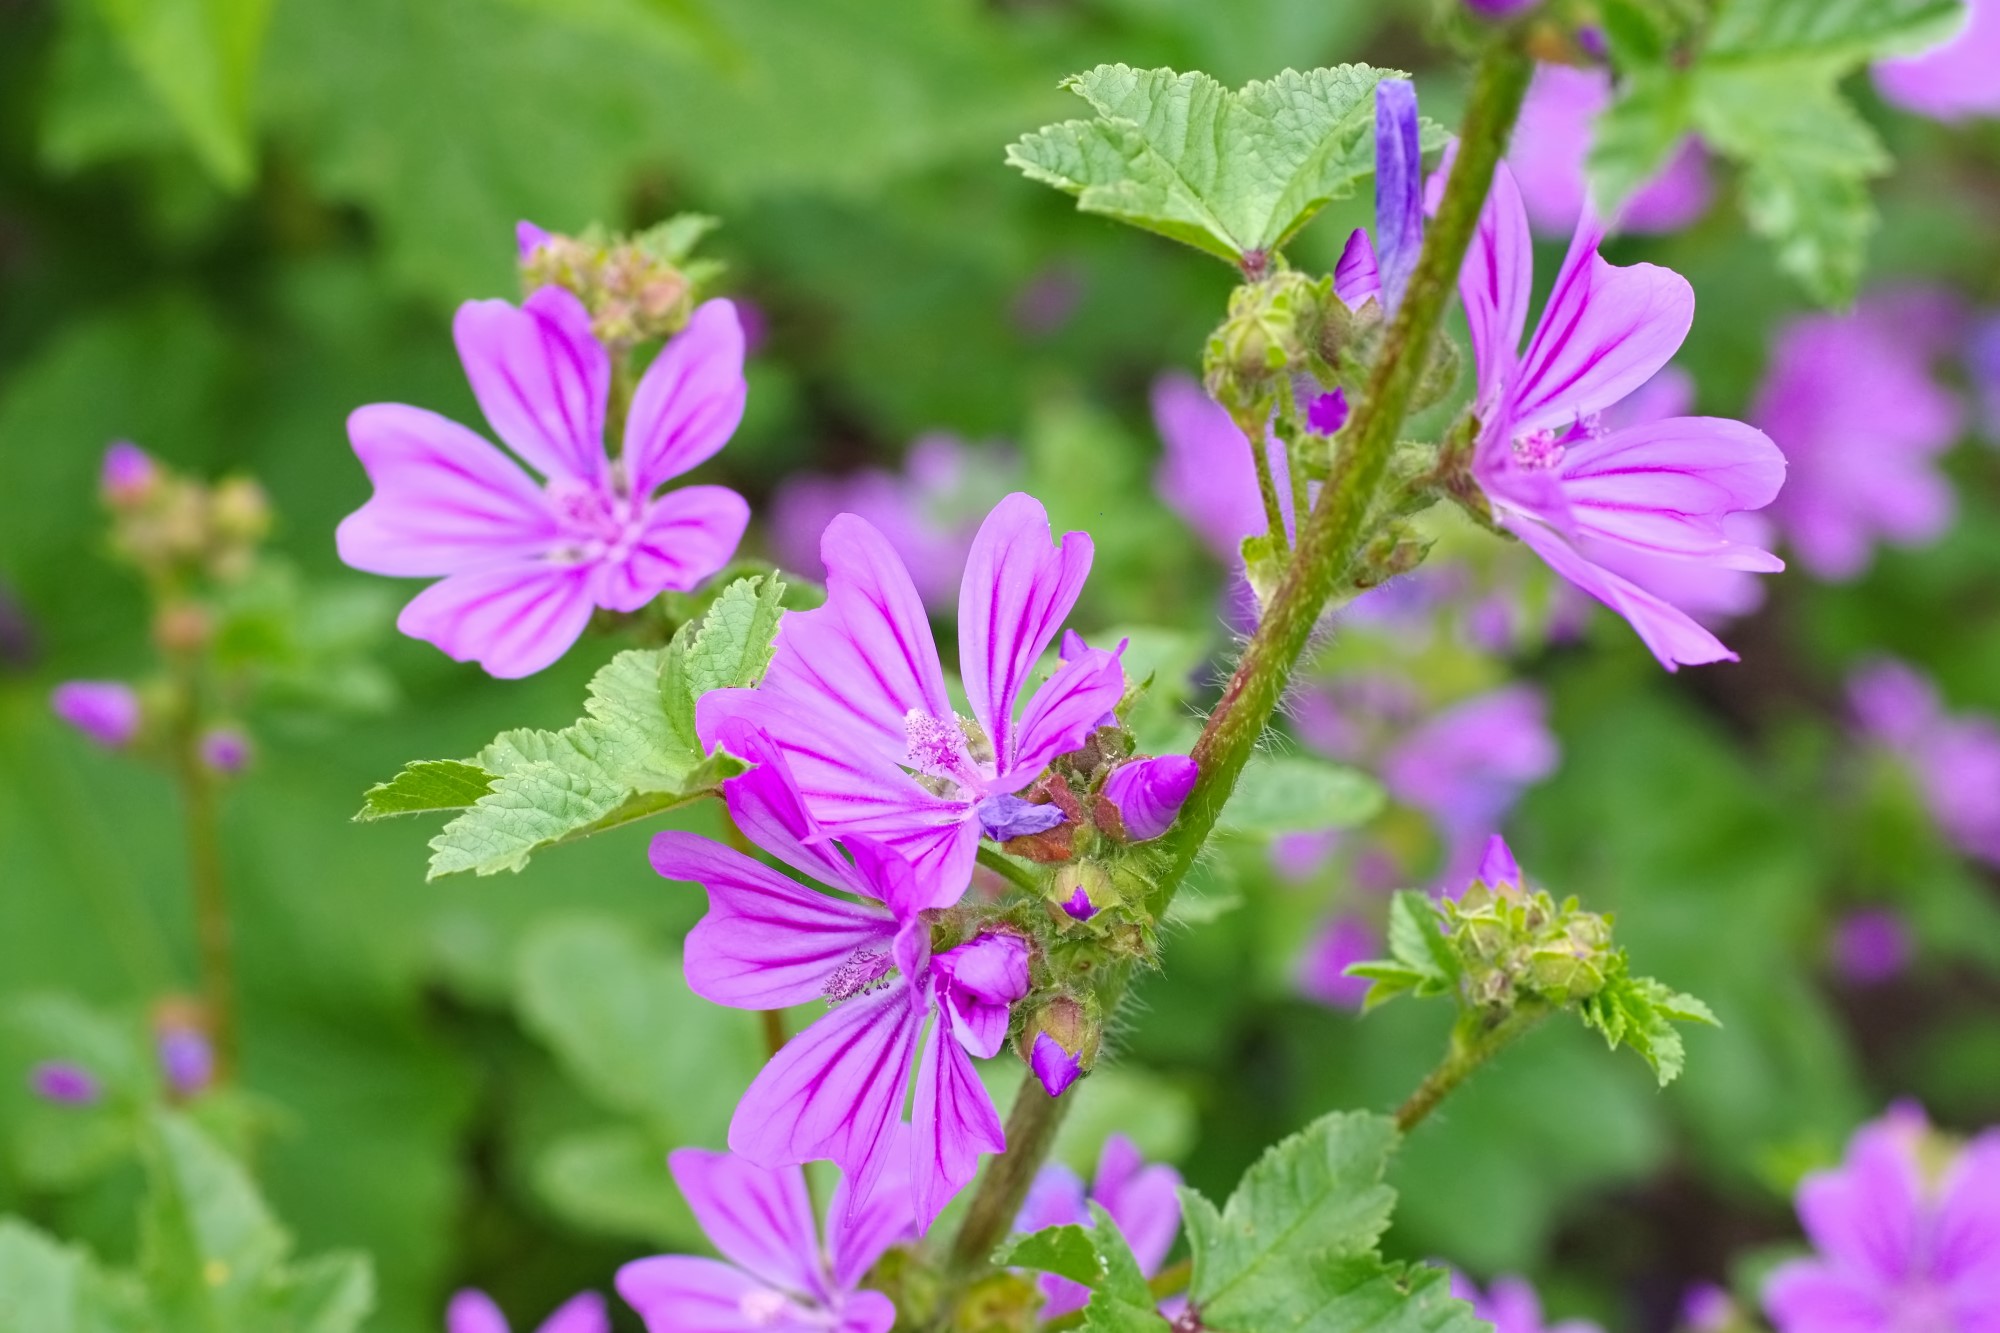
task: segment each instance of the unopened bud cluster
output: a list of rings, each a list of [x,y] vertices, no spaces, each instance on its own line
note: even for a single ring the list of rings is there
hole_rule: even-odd
[[[1574,896],[1558,903],[1550,894],[1502,882],[1495,887],[1476,880],[1457,900],[1444,903],[1444,929],[1463,965],[1463,997],[1474,1005],[1510,1008],[1527,996],[1558,1006],[1588,998],[1603,989],[1615,961],[1610,917],[1581,910]]]
[[[240,581],[249,571],[272,523],[269,503],[260,485],[248,478],[232,477],[211,485],[171,472],[135,445],[119,441],[108,450],[100,477],[100,493],[113,518],[112,547],[156,586],[175,587],[203,579],[225,582]]]
[[[712,279],[721,267],[716,262],[689,258],[698,241],[716,225],[713,218],[683,214],[635,235],[615,236],[595,226],[575,236],[550,233],[523,222],[519,235],[520,264],[524,288],[530,292],[545,285],[561,286],[577,295],[591,314],[595,336],[617,355],[638,343],[675,334],[688,322],[703,284]]]

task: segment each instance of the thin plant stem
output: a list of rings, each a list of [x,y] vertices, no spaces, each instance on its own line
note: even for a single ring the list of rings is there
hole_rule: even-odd
[[[1545,1003],[1524,1000],[1502,1020],[1490,1026],[1480,1026],[1476,1017],[1456,1024],[1447,1054],[1395,1112],[1397,1130],[1405,1135],[1432,1113],[1451,1092],[1502,1049],[1535,1027],[1553,1010]]]
[[[1257,477],[1269,535],[1276,549],[1289,549],[1289,540],[1268,455],[1266,424],[1254,412],[1232,413],[1239,430],[1248,441]]]
[[[983,843],[976,850],[977,863],[1007,879],[1013,886],[1031,894],[1039,894],[1042,888],[1033,873],[998,850]]]
[[[234,1077],[240,1053],[233,937],[222,857],[216,777],[200,757],[198,691],[193,682],[184,678],[174,745],[175,769],[183,800],[204,1012],[215,1047],[218,1077],[226,1081]]]
[[[1022,1082],[1005,1124],[1006,1151],[990,1160],[947,1257],[951,1270],[962,1275],[975,1274],[989,1265],[991,1253],[1011,1230],[1029,1188],[1055,1140],[1056,1134],[1081,1084],[1058,1097],[1051,1097],[1032,1075]]]
[[[760,1012],[761,1026],[767,1054],[770,1058],[775,1058],[781,1051],[788,1039],[782,1010],[766,1010]]]

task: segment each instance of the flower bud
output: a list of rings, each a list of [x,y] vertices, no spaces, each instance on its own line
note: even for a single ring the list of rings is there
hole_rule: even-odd
[[[1211,397],[1228,408],[1246,409],[1268,400],[1273,380],[1291,367],[1304,365],[1307,348],[1315,347],[1330,280],[1314,282],[1296,271],[1284,270],[1237,288],[1231,296],[1225,321],[1210,335],[1204,354],[1204,383]]]
[[[1052,900],[1072,919],[1080,922],[1089,920],[1106,908],[1123,900],[1107,868],[1096,861],[1085,860],[1058,868],[1049,890]]]
[[[1198,766],[1188,756],[1170,755],[1127,762],[1112,772],[1102,793],[1117,813],[1127,840],[1146,841],[1163,835],[1172,824],[1198,778]]]
[[[28,1080],[29,1088],[39,1099],[60,1105],[83,1106],[94,1104],[102,1096],[102,1089],[98,1079],[85,1067],[74,1061],[44,1061],[30,1069]]]
[[[1319,395],[1309,403],[1307,411],[1307,425],[1309,430],[1316,434],[1330,437],[1336,435],[1344,426],[1350,414],[1349,404],[1343,390],[1336,388],[1330,392]]]
[[[1094,1001],[1083,1001],[1068,995],[1057,995],[1045,1003],[1028,1021],[1019,1040],[1031,1069],[1051,1097],[1058,1096],[1095,1063],[1101,1040],[1101,1025]]]
[[[139,735],[142,719],[142,708],[136,691],[126,683],[111,681],[70,681],[57,686],[51,697],[51,706],[57,717],[102,746],[117,749],[128,745]]]
[[[213,631],[212,619],[206,609],[197,603],[182,601],[163,606],[156,614],[153,625],[154,642],[164,652],[170,654],[186,654],[200,651],[207,643]]]
[[[107,504],[115,508],[126,509],[137,507],[153,494],[160,479],[160,469],[151,456],[130,441],[117,441],[110,445],[105,454],[100,474],[100,493]]]
[[[219,726],[208,730],[199,738],[198,749],[201,760],[212,771],[223,776],[236,776],[248,767],[253,749],[249,736],[239,728],[231,726]]]
[[[212,493],[210,515],[214,536],[224,542],[250,544],[261,542],[268,533],[271,519],[269,502],[261,486],[249,477],[227,478],[217,485]]]

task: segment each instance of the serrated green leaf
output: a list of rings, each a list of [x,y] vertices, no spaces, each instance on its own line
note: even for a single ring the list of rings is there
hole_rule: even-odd
[[[1009,146],[1006,159],[1030,178],[1076,195],[1082,210],[1107,215],[1175,239],[1234,264],[1248,253],[1279,248],[1328,202],[1351,194],[1356,181],[1373,171],[1373,91],[1379,80],[1400,74],[1359,65],[1280,74],[1233,92],[1206,74],[1132,68],[1106,64],[1066,80],[1064,86],[1090,102],[1098,117],[1048,126]],[[1442,141],[1435,127],[1426,127],[1427,147]]]
[[[1444,936],[1435,906],[1425,894],[1402,889],[1393,896],[1388,919],[1387,936],[1392,956],[1400,963],[1426,978],[1447,984],[1457,979],[1462,969],[1460,960]]]
[[[1686,72],[1668,67],[1641,67],[1623,80],[1617,100],[1596,119],[1588,162],[1594,196],[1604,210],[1614,211],[1665,167],[1680,146],[1692,123],[1692,83]]]
[[[360,822],[405,815],[467,808],[491,791],[494,775],[476,765],[450,760],[426,760],[410,762],[395,778],[370,788],[364,795],[364,807],[353,817]]]
[[[1632,978],[1619,969],[1600,992],[1583,1003],[1579,1010],[1587,1026],[1600,1031],[1609,1047],[1627,1046],[1646,1060],[1653,1069],[1660,1086],[1665,1086],[1680,1075],[1685,1065],[1685,1046],[1675,1022],[1697,1022],[1712,1026],[1721,1026],[1706,1004],[1692,996],[1677,992],[1652,978]]]
[[[773,575],[739,580],[729,585],[710,608],[687,651],[685,669],[689,690],[696,699],[711,690],[755,685],[760,680],[772,656],[775,635],[784,612],[782,601],[786,585]]]
[[[1091,1200],[1092,1225],[1088,1228],[1074,1224],[1048,1228],[1011,1239],[996,1250],[993,1263],[1005,1267],[1024,1267],[1065,1277],[1093,1291],[1082,1327],[1118,1333],[1141,1329],[1154,1333],[1163,1326],[1146,1279],[1114,1219],[1102,1205]]]
[[[1226,830],[1265,836],[1356,826],[1375,816],[1385,799],[1379,784],[1358,770],[1303,756],[1257,756],[1245,767],[1220,822]]]
[[[1057,1275],[1094,1289],[1102,1280],[1104,1271],[1091,1230],[1076,1224],[1067,1224],[1011,1237],[999,1246],[991,1260],[996,1266],[1026,1268]]]
[[[1960,0],[1729,0],[1720,7],[1709,33],[1705,53],[1710,57],[1828,56],[1854,63],[1917,50],[1946,38],[1964,18],[1965,7]]]
[[[233,190],[245,186],[252,177],[253,147],[251,116],[252,88],[272,0],[97,0],[97,7],[110,26],[126,56],[185,137],[200,162],[221,185]]]

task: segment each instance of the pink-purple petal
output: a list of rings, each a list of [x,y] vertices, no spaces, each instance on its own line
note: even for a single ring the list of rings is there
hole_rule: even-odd
[[[1109,1212],[1123,1234],[1142,1272],[1149,1276],[1157,1272],[1170,1251],[1180,1226],[1181,1210],[1178,1193],[1183,1179],[1171,1165],[1146,1163],[1136,1144],[1120,1133],[1109,1137],[1101,1151],[1091,1194]]]
[[[911,1131],[907,1123],[894,1127],[881,1174],[872,1193],[857,1205],[850,1197],[848,1181],[843,1177],[835,1189],[827,1213],[826,1245],[834,1286],[841,1290],[852,1290],[892,1245],[918,1238],[909,1176]]]
[[[701,485],[672,490],[650,503],[633,549],[623,560],[600,563],[592,599],[607,609],[623,612],[637,611],[664,591],[691,591],[725,566],[734,555],[749,521],[749,506],[742,496],[725,486]]]
[[[504,567],[452,575],[420,592],[402,611],[396,624],[403,633],[432,643],[457,661],[476,661],[496,678],[518,678],[538,672],[558,660],[580,635],[590,619],[589,567],[542,564]]]
[[[445,1317],[446,1333],[510,1333],[508,1322],[496,1303],[484,1291],[468,1288],[456,1292],[448,1304]]]
[[[668,342],[643,375],[633,397],[625,431],[622,457],[629,472],[633,494],[647,495],[664,482],[694,468],[723,448],[741,422],[747,393],[743,370],[744,337],[735,306],[726,299],[706,301],[694,311],[688,325]]]
[[[2000,1297],[2000,1129],[1990,1129],[1967,1144],[1949,1170],[1942,1184],[1932,1243],[1933,1272],[1939,1280],[1948,1284],[1978,1280],[1989,1284]]]
[[[919,1231],[927,1231],[939,1212],[976,1173],[980,1153],[1004,1151],[1005,1139],[999,1116],[965,1049],[945,1035],[946,1022],[933,1022],[925,1040],[912,1110],[912,1180],[916,1223]]]
[[[1507,518],[1504,525],[1542,558],[1557,574],[1625,618],[1663,667],[1672,672],[1680,666],[1737,660],[1737,656],[1689,615],[1631,581],[1594,564],[1578,553],[1562,536],[1531,518]]]
[[[668,1155],[669,1170],[706,1236],[727,1260],[770,1285],[795,1293],[818,1296],[826,1289],[826,1276],[820,1258],[818,1233],[802,1170],[795,1166],[772,1170],[731,1154],[684,1147]]]
[[[604,1297],[595,1291],[585,1291],[571,1298],[560,1306],[539,1326],[537,1333],[611,1333],[611,1325]]]
[[[655,835],[650,851],[652,865],[663,877],[700,884],[709,893],[710,910],[687,935],[683,965],[691,990],[712,1002],[747,1009],[779,1009],[826,999],[828,978],[863,949],[887,958],[896,924],[887,912],[809,889],[747,856],[695,834],[672,830]]]
[[[1497,165],[1491,188],[1460,275],[1459,289],[1474,352],[1480,410],[1489,414],[1497,404],[1503,385],[1513,377],[1527,318],[1532,283],[1533,245],[1523,201],[1512,174],[1503,162]],[[1448,175],[1448,163],[1436,175]]]
[[[1032,781],[1058,756],[1078,749],[1122,699],[1126,681],[1117,653],[1100,649],[1088,649],[1065,663],[1033,694],[1021,718],[1011,766],[1003,762],[997,786],[1014,788]]]
[[[1766,435],[1745,423],[1719,418],[1673,418],[1624,429],[1571,447],[1561,466],[1563,492],[1579,534],[1629,546],[1645,553],[1701,561],[1723,567],[1761,572],[1781,570],[1784,563],[1769,553],[1734,540],[1722,525],[1728,514],[1762,508],[1775,498],[1785,478],[1785,459]]]
[[[1918,1167],[1902,1127],[1887,1119],[1865,1128],[1854,1138],[1842,1167],[1807,1177],[1798,1190],[1797,1207],[1804,1230],[1820,1252],[1844,1268],[1884,1283],[1894,1283],[1913,1275],[1919,1261],[1922,1186]]]
[[[784,751],[768,735],[740,718],[730,717],[718,726],[712,744],[751,765],[749,771],[722,783],[722,793],[732,821],[751,844],[812,879],[865,896],[873,896],[830,837],[820,827],[797,784]]]
[[[502,562],[532,560],[558,542],[561,532],[541,488],[514,460],[471,430],[423,408],[387,403],[364,406],[351,414],[347,424],[352,445],[375,489],[369,501],[339,524],[335,540],[341,560],[354,568],[389,576],[436,577]]]
[[[1859,1276],[1815,1261],[1801,1260],[1780,1265],[1766,1281],[1762,1294],[1764,1308],[1779,1333],[1885,1333],[1893,1327],[1891,1298],[1874,1284]]]
[[[1087,534],[1072,531],[1057,545],[1044,507],[1033,497],[1018,491],[1002,499],[989,514],[973,542],[962,584],[959,609],[960,653],[966,692],[975,719],[984,727],[995,748],[1000,773],[1014,769],[1017,749],[1027,746],[1029,733],[1026,722],[1017,748],[1012,720],[1017,696],[1039,658],[1058,633],[1082,589],[1092,562],[1093,546]]]
[[[1337,262],[1334,274],[1335,293],[1339,300],[1350,309],[1356,309],[1368,300],[1379,299],[1381,285],[1378,266],[1372,241],[1365,228],[1357,228],[1352,231]]]
[[[560,287],[543,286],[518,307],[501,300],[470,301],[461,306],[454,320],[454,337],[469,380],[486,419],[502,442],[545,477],[596,481],[606,472],[603,430],[610,383],[610,359],[593,334],[588,313],[575,295]]]
[[[621,1297],[639,1313],[649,1333],[823,1333],[824,1323],[780,1292],[730,1264],[711,1259],[679,1255],[663,1255],[630,1262],[619,1269],[614,1283]]]

